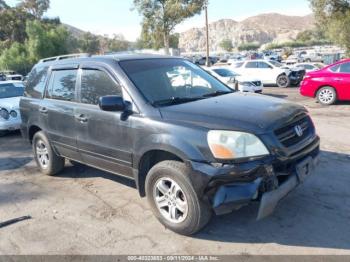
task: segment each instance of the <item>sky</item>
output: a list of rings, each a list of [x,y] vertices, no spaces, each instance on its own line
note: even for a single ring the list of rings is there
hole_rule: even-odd
[[[127,40],[134,41],[140,34],[141,29],[140,24],[142,19],[138,14],[136,10],[132,10],[132,6],[133,0],[51,0],[50,8],[45,15],[49,17],[60,17],[61,22],[68,24],[83,30],[102,35],[106,34],[111,36],[114,34],[122,34]],[[275,12],[288,15],[306,15],[311,13],[308,0],[213,0],[209,0],[209,22],[213,22],[225,18],[233,19],[239,21],[251,16],[263,13],[268,13]],[[180,32],[185,31],[193,27],[204,27],[204,13],[189,19],[178,25],[175,31]],[[15,5],[20,0],[4,0],[10,5]]]

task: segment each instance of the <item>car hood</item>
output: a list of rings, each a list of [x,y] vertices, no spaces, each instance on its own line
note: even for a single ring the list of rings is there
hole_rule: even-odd
[[[4,108],[8,110],[18,110],[19,108],[19,104],[21,97],[13,97],[11,98],[0,98],[0,108]]]
[[[208,99],[200,100],[184,104],[171,106],[160,108],[160,112],[164,120],[173,123],[192,126],[214,130],[231,130],[248,132],[256,134],[261,134],[269,132],[279,127],[299,114],[307,111],[304,107],[288,102],[284,100],[256,94],[237,93],[230,94]]]

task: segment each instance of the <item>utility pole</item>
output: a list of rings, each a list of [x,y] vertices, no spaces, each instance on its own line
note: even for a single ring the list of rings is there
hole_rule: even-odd
[[[204,8],[205,10],[205,15],[206,31],[206,66],[210,67],[209,54],[209,31],[208,14],[208,0],[206,0]]]

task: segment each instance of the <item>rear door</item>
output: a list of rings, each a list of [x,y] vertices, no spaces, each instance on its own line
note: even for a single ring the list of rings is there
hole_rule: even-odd
[[[80,104],[76,111],[76,121],[78,134],[77,139],[78,147],[84,162],[90,165],[109,171],[123,175],[132,176],[132,130],[133,115],[124,119],[124,112],[110,112],[102,111],[98,105],[98,101],[101,96],[106,96],[110,95],[123,96],[122,88],[115,76],[109,71],[107,67],[97,66],[94,64],[82,64],[79,73],[80,85],[79,92],[79,98]]]
[[[64,65],[66,66],[53,67],[51,71],[50,77],[47,89],[45,93],[45,98],[40,102],[39,110],[41,121],[52,145],[57,151],[61,155],[74,160],[81,160],[77,150],[75,115],[77,96],[76,91],[78,67],[77,65]]]

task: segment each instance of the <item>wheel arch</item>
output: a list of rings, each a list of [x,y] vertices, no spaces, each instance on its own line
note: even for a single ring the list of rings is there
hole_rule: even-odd
[[[183,140],[169,135],[157,135],[154,137],[150,137],[142,140],[144,141],[148,141],[148,144],[143,146],[136,146],[136,148],[139,148],[138,153],[134,155],[133,164],[133,173],[135,181],[141,197],[145,197],[145,180],[148,173],[151,168],[158,163],[163,161],[170,160],[175,160],[181,162],[186,162],[192,160],[203,161],[204,157],[198,149],[191,145],[187,143]]]

